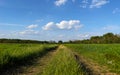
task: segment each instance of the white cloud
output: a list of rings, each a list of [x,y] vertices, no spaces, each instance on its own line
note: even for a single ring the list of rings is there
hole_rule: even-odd
[[[27,29],[23,31],[19,32],[18,33],[18,34],[23,35],[35,35],[39,34],[39,31],[35,30],[33,30],[33,28],[37,28],[39,26],[37,24],[34,24],[30,25],[26,27]]]
[[[67,1],[68,0],[57,0],[54,2],[56,6],[60,6],[65,4]]]
[[[44,30],[51,30],[57,26],[53,23],[55,22],[51,22],[47,23],[44,27],[41,28]]]
[[[39,34],[39,32],[34,30],[27,30],[19,32],[19,34],[24,35],[32,35]]]
[[[30,29],[37,28],[39,26],[37,24],[33,24],[31,25],[30,25],[26,28]]]
[[[69,21],[61,21],[61,22],[56,24],[59,29],[67,29],[78,28],[76,27],[81,26],[82,27],[79,20],[71,20]]]
[[[90,0],[81,0],[81,2],[80,7],[85,8],[89,7],[90,8],[99,8],[103,6],[104,5],[108,4],[110,1],[108,0],[91,0],[91,3]],[[65,4],[68,0],[57,0],[53,3],[57,6],[60,6]],[[70,1],[75,2],[77,0],[72,0]]]
[[[120,13],[120,9],[119,8],[115,8],[112,13],[114,14],[119,13]]]
[[[43,28],[43,30],[47,30],[58,29],[67,29],[65,30],[74,29],[78,29],[82,27],[83,26],[80,22],[79,20],[70,20],[68,21],[64,20],[58,23],[50,22],[46,24]]]
[[[90,8],[99,8],[104,5],[110,2],[107,0],[92,0],[92,2],[90,6]]]
[[[108,25],[102,28],[105,30],[119,30],[120,28],[120,26],[114,25]]]

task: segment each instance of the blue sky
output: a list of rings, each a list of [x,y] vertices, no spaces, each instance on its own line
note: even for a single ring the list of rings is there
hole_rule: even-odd
[[[120,1],[118,0],[0,0],[0,38],[5,38],[24,39],[44,40],[57,40],[55,41],[61,40],[68,41],[66,40],[71,40],[86,39],[92,37],[90,36],[98,35],[102,35],[108,32],[113,32],[111,33],[119,34],[120,26]]]

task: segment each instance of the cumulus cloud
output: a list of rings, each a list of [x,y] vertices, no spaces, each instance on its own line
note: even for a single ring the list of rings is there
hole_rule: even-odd
[[[68,21],[64,20],[58,23],[50,22],[46,24],[43,28],[43,30],[47,30],[58,29],[63,29],[61,30],[66,29],[66,30],[73,29],[78,29],[82,27],[83,26],[80,22],[79,20],[70,20]]]
[[[34,30],[27,30],[19,32],[19,34],[24,35],[32,35],[39,34],[39,32]]]
[[[32,24],[26,27],[27,29],[23,31],[18,32],[18,34],[23,35],[34,35],[39,34],[39,31],[35,30],[32,29],[39,27],[38,26],[37,24]]]
[[[81,25],[79,20],[72,20],[68,21],[61,21],[60,23],[56,23],[56,26],[60,29],[68,29],[77,28],[79,26],[83,27],[81,26],[83,25]]]
[[[104,5],[110,2],[107,0],[92,0],[92,2],[90,6],[90,8],[99,8]]]
[[[39,26],[37,24],[33,24],[31,25],[30,25],[26,28],[30,29],[37,28]]]
[[[66,0],[57,0],[53,3],[57,6],[59,6],[63,5],[68,1]]]
[[[47,23],[44,27],[41,28],[44,30],[51,30],[57,26],[53,23],[55,22],[51,22]]]

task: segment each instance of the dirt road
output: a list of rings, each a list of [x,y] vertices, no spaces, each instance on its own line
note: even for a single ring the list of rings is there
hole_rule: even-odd
[[[28,65],[19,66],[14,68],[9,69],[9,70],[2,73],[1,75],[34,75],[41,74],[45,67],[49,62],[54,55],[56,51],[57,50],[52,50],[50,51],[43,56],[41,57],[39,57],[33,60],[32,63],[27,63]]]

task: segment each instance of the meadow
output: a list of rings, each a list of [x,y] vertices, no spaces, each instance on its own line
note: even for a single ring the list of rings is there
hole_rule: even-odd
[[[2,68],[13,66],[13,65],[16,66],[20,64],[25,64],[26,62],[31,60],[35,58],[43,55],[48,51],[52,49],[54,49],[58,46],[57,45],[53,45],[45,44],[47,45],[37,44],[0,44],[0,69],[4,69]]]
[[[48,61],[48,64],[44,64],[46,66],[41,68],[43,68],[43,71],[36,75],[85,75],[89,74],[84,68],[83,70],[83,65],[78,62],[80,61],[77,61],[81,59],[76,59],[76,53],[79,54],[80,58],[82,56],[86,61],[87,59],[87,63],[95,63],[95,65],[100,67],[102,68],[102,72],[107,73],[105,72],[114,73],[120,74],[120,44],[65,44],[61,45],[53,44],[12,44],[7,43],[3,44],[0,44],[0,71],[3,71],[1,70],[7,67],[10,68],[10,66],[17,66],[21,64],[29,64],[29,61],[32,61],[38,57],[43,58],[40,56],[45,56],[46,53],[52,50],[56,50],[51,54],[54,55],[50,57],[49,54],[46,58],[50,58],[50,61]],[[43,64],[45,59],[44,58],[43,62]]]
[[[75,59],[74,55],[72,51],[63,46],[60,46],[58,50],[56,51],[55,55],[47,66],[43,72],[43,74],[41,75],[84,75],[84,71],[82,70],[80,65],[79,65]]]
[[[120,73],[120,44],[67,44],[66,46],[73,51],[77,52],[77,54],[78,52],[80,56],[82,56],[87,60],[89,60],[95,63],[97,63],[100,65],[98,66],[103,66],[108,67],[105,69],[110,71],[108,72],[119,73]],[[104,67],[103,68],[104,70]]]

